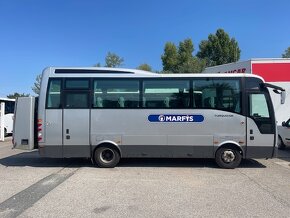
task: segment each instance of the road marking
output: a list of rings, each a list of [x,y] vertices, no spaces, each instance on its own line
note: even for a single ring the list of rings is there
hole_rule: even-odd
[[[64,168],[59,171],[48,176],[35,183],[29,187],[6,200],[0,204],[0,217],[6,217],[13,218],[18,216],[26,210],[34,205],[38,201],[47,194],[74,174],[78,169],[76,168]]]

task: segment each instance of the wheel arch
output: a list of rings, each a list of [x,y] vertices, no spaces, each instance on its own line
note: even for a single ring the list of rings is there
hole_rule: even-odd
[[[92,158],[94,154],[96,149],[103,146],[114,148],[119,152],[120,157],[122,157],[122,155],[121,150],[119,146],[116,142],[108,140],[104,140],[100,142],[97,145],[93,145],[92,148]]]
[[[236,148],[241,154],[243,159],[244,157],[245,159],[245,154],[246,154],[245,150],[241,145],[234,141],[225,141],[219,144],[219,145],[215,147],[214,154],[215,157],[216,155],[216,151],[217,153],[218,149],[223,148]]]

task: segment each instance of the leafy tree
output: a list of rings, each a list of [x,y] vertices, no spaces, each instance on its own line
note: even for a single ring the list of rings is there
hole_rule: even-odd
[[[165,44],[164,53],[161,57],[163,66],[163,71],[176,72],[178,64],[178,56],[177,49],[174,43],[168,42]]]
[[[34,86],[32,88],[33,92],[38,95],[39,95],[40,91],[40,88],[42,76],[40,73],[39,75],[37,75],[35,83],[34,81]]]
[[[209,66],[219,65],[238,61],[240,59],[240,55],[241,51],[238,45],[238,43],[234,38],[230,38],[230,36],[222,29],[218,29],[215,34],[211,34],[208,36],[208,40],[202,40],[199,45],[199,51],[197,54],[198,57],[206,60],[206,65]]]
[[[27,97],[31,95],[23,93],[22,94],[20,93],[15,92],[15,93],[7,95],[7,98],[11,99],[15,99],[19,97]]]
[[[194,48],[194,47],[191,39],[185,39],[184,41],[179,43],[178,52],[178,59],[179,65],[181,65],[185,63],[190,62],[193,57],[192,52],[193,54]]]
[[[200,73],[204,70],[206,65],[206,61],[202,59],[195,57],[193,57],[187,60],[187,61],[183,63],[178,66],[178,72],[183,73]]]
[[[142,64],[136,68],[140,70],[148,71],[152,72],[152,67],[149,65],[145,63],[143,64]]]
[[[180,42],[178,48],[173,43],[169,42],[167,42],[165,46],[164,53],[161,57],[163,65],[163,69],[162,73],[200,73],[205,67],[205,61],[201,59],[194,56],[193,57],[194,46],[191,39],[184,39],[186,40]]]
[[[118,56],[118,55],[114,53],[108,52],[108,53],[105,59],[105,67],[111,67],[116,68],[114,67],[119,67],[123,64],[124,60],[123,58]]]
[[[290,58],[290,47],[288,47],[282,55],[282,58]]]

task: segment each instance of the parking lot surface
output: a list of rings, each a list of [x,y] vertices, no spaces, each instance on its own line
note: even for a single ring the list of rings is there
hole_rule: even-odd
[[[36,151],[28,151],[12,150],[11,138],[6,138],[6,142],[0,142],[0,217],[290,217],[290,148],[276,154],[277,158],[266,160],[249,160],[243,161],[240,167],[232,170],[219,169],[213,160],[205,159],[125,159],[114,169],[103,169],[94,167],[88,159],[57,159],[41,158]]]

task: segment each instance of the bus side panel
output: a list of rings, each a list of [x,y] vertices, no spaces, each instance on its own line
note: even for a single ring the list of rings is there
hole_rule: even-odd
[[[239,144],[242,138],[245,146],[245,117],[237,114],[216,110],[195,110],[143,109],[129,110],[99,109],[92,109],[91,116],[91,140],[93,147],[98,144],[103,140],[107,140],[119,145],[122,157],[184,157],[207,158],[213,158],[215,149],[213,143],[215,138],[222,139],[217,143],[222,144],[222,140],[226,141],[231,140]],[[151,115],[165,115],[163,114],[180,115],[188,115],[195,114],[204,116],[204,120],[200,122],[150,122],[148,118]]]
[[[61,109],[48,109],[50,110],[45,110],[45,120],[43,120],[44,134],[45,141],[41,143],[39,143],[39,152],[41,156],[50,157],[63,157],[63,153],[62,144],[63,144],[62,137],[63,136],[62,127],[63,118]]]

